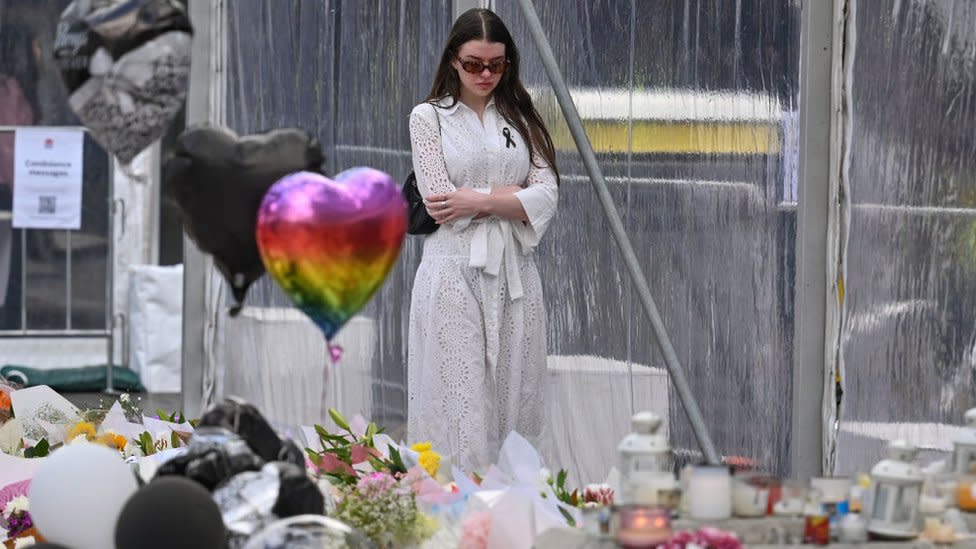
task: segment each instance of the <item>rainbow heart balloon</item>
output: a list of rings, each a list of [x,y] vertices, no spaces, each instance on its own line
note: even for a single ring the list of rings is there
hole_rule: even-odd
[[[265,194],[258,213],[256,239],[264,267],[301,311],[310,316],[329,341],[347,321],[366,304],[385,279],[399,255],[406,229],[406,203],[397,185],[388,174],[374,169],[360,167],[344,171],[331,180],[324,176],[309,172],[298,172],[280,179]]]

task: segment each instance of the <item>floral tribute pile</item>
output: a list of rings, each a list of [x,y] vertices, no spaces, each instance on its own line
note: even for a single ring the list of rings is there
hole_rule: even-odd
[[[478,474],[461,471],[428,442],[397,443],[374,423],[357,416],[349,420],[336,410],[328,410],[333,426],[314,425],[303,428],[304,452],[290,440],[280,438],[249,404],[226,401],[217,407],[221,426],[241,423],[239,432],[214,433],[213,409],[201,420],[189,421],[180,414],[158,410],[149,416],[140,409],[138,398],[122,395],[108,407],[81,411],[46,386],[18,390],[0,382],[0,540],[9,548],[27,546],[43,538],[30,516],[29,486],[35,469],[51,454],[71,445],[92,444],[112,449],[143,482],[151,482],[156,474],[181,474],[204,485],[212,494],[224,519],[229,548],[237,549],[295,516],[281,509],[302,508],[308,517],[308,490],[301,487],[303,482],[322,499],[310,507],[355,529],[380,548],[412,547],[427,549],[531,548],[534,538],[549,528],[581,527],[584,509],[610,507],[614,502],[614,490],[606,484],[592,484],[576,490],[567,486],[567,471],[551,474],[532,445],[515,432],[506,439],[496,464]],[[217,456],[236,467],[205,478],[192,476],[195,466]],[[266,486],[272,486],[261,501],[251,499],[246,508],[236,507]],[[676,538],[668,547],[678,547],[709,540]],[[258,456],[273,438],[278,457]]]

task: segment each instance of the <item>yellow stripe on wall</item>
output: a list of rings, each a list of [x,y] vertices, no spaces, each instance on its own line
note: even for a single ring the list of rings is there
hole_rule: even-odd
[[[717,123],[687,122],[681,123],[647,121],[635,123],[633,127],[633,153],[709,154],[774,154],[780,152],[781,146],[778,126],[758,123]],[[607,121],[584,122],[584,127],[596,152],[613,153],[626,153],[628,149],[628,129],[625,123]],[[554,124],[552,137],[557,150],[575,150],[575,144],[566,124]]]

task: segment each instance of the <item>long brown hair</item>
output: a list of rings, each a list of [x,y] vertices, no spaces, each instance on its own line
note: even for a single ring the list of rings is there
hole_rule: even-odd
[[[433,103],[449,96],[454,99],[454,105],[459,100],[461,89],[460,79],[451,64],[464,44],[475,39],[504,44],[508,65],[493,93],[496,107],[506,121],[513,126],[528,144],[530,151],[537,151],[556,175],[558,183],[559,175],[556,167],[554,145],[541,117],[519,77],[520,57],[510,33],[500,18],[488,9],[474,8],[463,13],[453,25],[436,72],[432,88],[425,101]]]

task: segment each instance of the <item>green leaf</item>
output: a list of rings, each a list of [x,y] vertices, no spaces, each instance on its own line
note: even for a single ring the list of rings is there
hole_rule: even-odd
[[[368,462],[372,467],[376,471],[382,471],[387,469],[390,467],[389,464],[385,463],[380,459],[373,456],[368,457]]]
[[[45,439],[41,439],[34,447],[26,449],[24,454],[26,458],[38,458],[47,456],[49,454],[50,448],[49,442]]]
[[[138,440],[138,444],[144,455],[148,456],[155,453],[155,449],[154,442],[152,437],[147,431],[143,431],[139,436]]]
[[[325,440],[345,442],[347,441],[346,437],[342,435],[333,434],[329,432],[323,427],[320,425],[315,425],[314,427],[317,434],[321,439]]]
[[[178,448],[181,446],[181,442],[175,431],[171,431],[171,447],[174,448]]]
[[[324,474],[325,477],[335,484],[346,485],[355,485],[358,479],[355,475],[350,475],[347,473],[335,472]]]
[[[376,424],[371,422],[368,426],[366,431],[365,436],[368,439],[372,439],[372,438],[377,432],[377,428]]]
[[[305,448],[305,451],[313,463],[317,463],[321,459],[319,453],[316,451],[310,448]]]
[[[393,473],[406,473],[407,469],[404,464],[401,456],[398,450],[394,447],[390,446],[389,450],[390,454],[390,459],[392,464],[391,471]]]
[[[158,408],[156,411],[159,418],[164,421],[171,421],[171,417],[165,410],[161,409]]]
[[[570,513],[566,509],[559,507],[560,512],[567,521],[570,527],[576,527],[575,521]]]
[[[565,469],[561,469],[557,474],[556,480],[556,484],[561,490],[564,489],[565,484],[568,474]]]
[[[338,427],[351,432],[350,428],[344,417],[334,408],[329,408],[328,412],[333,421],[335,422]]]

